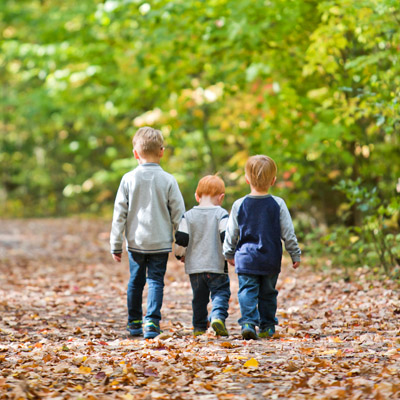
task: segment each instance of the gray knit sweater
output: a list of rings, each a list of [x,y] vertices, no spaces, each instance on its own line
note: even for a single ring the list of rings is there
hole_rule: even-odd
[[[185,255],[185,273],[191,274],[207,272],[214,273],[227,273],[226,263],[222,251],[222,244],[229,215],[227,211],[219,206],[196,206],[185,213],[182,219],[178,230],[176,234],[175,255]],[[182,247],[187,248],[186,253],[181,250]]]
[[[112,254],[122,253],[124,231],[127,250],[143,253],[159,253],[172,251],[173,229],[178,229],[179,223],[185,210],[184,202],[177,183],[174,177],[163,170],[159,164],[153,163],[148,163],[140,165],[132,171],[123,176],[116,196],[110,240]]]

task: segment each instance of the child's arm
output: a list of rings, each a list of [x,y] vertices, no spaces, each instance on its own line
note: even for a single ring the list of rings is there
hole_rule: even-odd
[[[175,256],[183,262],[184,262],[186,251],[186,247],[188,246],[189,240],[189,235],[188,230],[187,221],[184,214],[179,225],[179,227],[175,234]]]
[[[176,231],[178,230],[179,224],[185,211],[185,207],[183,198],[179,188],[178,184],[174,178],[172,186],[170,188],[168,200],[168,206],[170,213],[171,217],[171,221],[173,225],[173,229]]]
[[[279,203],[280,207],[280,218],[281,232],[281,236],[285,243],[285,247],[292,259],[293,264],[293,268],[296,269],[300,266],[300,259],[301,251],[298,245],[297,239],[290,214],[285,202],[281,198]]]
[[[114,205],[114,209],[112,225],[110,237],[111,252],[113,257],[115,261],[120,262],[122,257],[123,235],[125,229],[128,210],[129,200],[128,195],[125,189],[125,182],[124,177],[121,181],[116,197]]]
[[[219,224],[219,231],[221,242],[222,243],[224,243],[226,233],[226,229],[229,217],[229,215],[227,211],[226,214],[220,219]]]
[[[223,253],[226,259],[230,265],[234,266],[235,264],[234,260],[234,256],[236,248],[239,238],[239,228],[237,219],[238,207],[237,203],[235,202],[232,208],[231,213],[228,219],[223,246]]]

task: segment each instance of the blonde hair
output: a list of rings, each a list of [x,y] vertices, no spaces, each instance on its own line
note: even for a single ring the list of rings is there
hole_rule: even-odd
[[[219,176],[215,175],[208,175],[202,178],[201,178],[199,182],[196,190],[196,194],[200,197],[204,196],[204,195],[213,197],[225,193],[225,185],[223,180]]]
[[[160,151],[163,147],[163,136],[160,130],[155,129],[150,127],[143,127],[138,130],[134,136],[132,141],[133,147],[139,153],[143,155],[158,155]]]
[[[263,155],[257,155],[250,157],[246,163],[245,171],[247,178],[252,186],[256,189],[269,189],[277,172],[277,168],[276,164],[273,159],[267,156]]]

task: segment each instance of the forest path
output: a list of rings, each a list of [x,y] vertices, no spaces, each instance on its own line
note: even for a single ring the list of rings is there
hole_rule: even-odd
[[[129,337],[126,330],[126,289],[129,273],[126,252],[121,264],[114,263],[109,252],[109,221],[70,218],[66,219],[0,220],[0,399],[40,398],[79,399],[202,399],[206,400],[277,398],[292,399],[375,399],[400,398],[400,290],[394,283],[369,281],[360,269],[355,282],[345,282],[324,271],[315,272],[308,268],[306,258],[299,270],[293,271],[286,258],[278,284],[278,325],[274,340],[242,341],[237,321],[240,313],[237,300],[237,279],[233,271],[230,275],[232,294],[227,325],[230,334],[229,338],[219,338],[211,331],[197,338],[191,336],[191,288],[182,264],[171,257],[166,275],[162,325],[163,335],[153,340]]]

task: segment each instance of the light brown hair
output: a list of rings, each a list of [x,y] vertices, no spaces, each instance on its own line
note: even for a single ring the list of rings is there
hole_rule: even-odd
[[[263,155],[257,155],[250,157],[246,163],[245,171],[247,178],[252,186],[256,189],[268,190],[272,183],[277,173],[277,168],[276,164],[273,159],[267,156]]]
[[[143,127],[138,130],[134,136],[132,141],[133,147],[139,154],[146,155],[158,155],[160,151],[163,147],[163,136],[160,130],[155,129],[150,127]]]
[[[209,196],[213,197],[225,193],[225,185],[223,180],[219,176],[215,175],[208,175],[204,177],[199,181],[196,191],[196,194],[200,197],[205,196]]]

